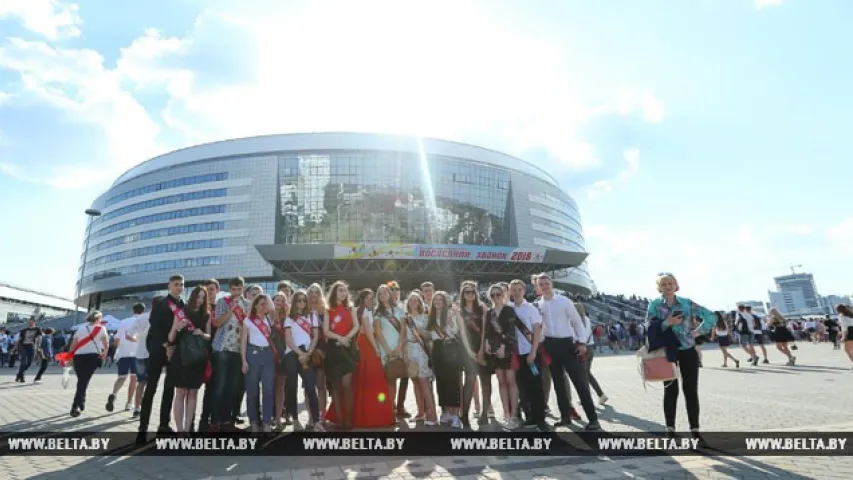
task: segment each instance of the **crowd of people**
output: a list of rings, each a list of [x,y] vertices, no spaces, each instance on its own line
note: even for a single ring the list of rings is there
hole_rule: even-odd
[[[211,279],[192,289],[184,302],[184,277],[175,274],[168,281],[168,294],[153,299],[148,313],[145,304],[133,305],[134,315],[110,338],[99,311],[89,312],[86,325],[76,331],[66,346],[56,346],[57,336],[43,331],[32,322],[18,333],[14,346],[21,361],[18,382],[34,357],[42,360],[41,377],[53,349],[62,364],[72,364],[78,380],[70,415],[79,416],[86,406],[86,392],[93,373],[114,355],[119,373],[105,406],[111,412],[129,377],[125,407],[139,422],[139,441],[145,443],[158,384],[162,391],[157,433],[238,432],[244,400],[252,432],[272,432],[289,427],[316,431],[385,428],[412,421],[427,427],[443,424],[459,430],[498,421],[507,430],[526,428],[548,431],[582,419],[570,400],[573,389],[585,414],[587,431],[600,430],[592,392],[602,405],[609,400],[591,370],[594,356],[606,339],[612,349],[663,349],[668,360],[678,366],[680,379],[668,382],[664,398],[664,415],[667,432],[674,432],[679,389],[685,394],[690,429],[699,438],[698,380],[702,342],[718,342],[725,368],[730,360],[740,366],[729,347],[740,344],[753,366],[769,362],[765,344],[771,342],[794,365],[795,336],[816,341],[845,342],[845,351],[853,362],[853,311],[840,304],[838,322],[828,318],[815,324],[786,321],[774,308],[763,318],[740,305],[737,312],[714,312],[678,295],[679,283],[671,273],[657,277],[658,299],[634,301],[646,305],[646,322],[616,321],[595,325],[590,319],[584,301],[558,294],[548,274],[532,276],[533,297],[523,279],[491,284],[483,296],[474,282],[464,281],[456,294],[439,291],[429,281],[405,295],[395,281],[354,292],[340,280],[327,289],[316,283],[302,290],[282,281],[271,295],[238,277],[229,281],[227,294],[221,294],[219,282]],[[300,425],[298,393],[302,390],[309,422]],[[497,378],[499,406],[491,405],[493,376]],[[412,414],[405,408],[410,389],[418,410]],[[553,416],[546,405],[553,392],[559,411]],[[551,426],[545,421],[548,416],[559,419]],[[199,391],[204,384],[199,416]]]

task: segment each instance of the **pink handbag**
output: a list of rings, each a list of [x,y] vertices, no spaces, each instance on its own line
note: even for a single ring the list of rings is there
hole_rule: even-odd
[[[649,353],[647,346],[644,346],[636,353],[639,360],[639,371],[644,382],[664,382],[679,379],[679,372],[675,362],[669,362],[666,356],[665,348],[661,348]]]

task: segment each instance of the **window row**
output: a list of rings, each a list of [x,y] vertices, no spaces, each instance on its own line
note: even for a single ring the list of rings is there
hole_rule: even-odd
[[[129,258],[181,251],[209,248],[221,248],[224,244],[224,239],[205,239],[191,241],[157,245],[132,249],[103,256],[95,259],[87,263],[87,268],[110,263]]]
[[[227,180],[228,176],[228,172],[217,173],[184,177],[148,185],[130,190],[107,199],[105,203],[105,207],[115,204],[127,199],[163,190],[185,186]]]
[[[575,247],[580,251],[584,251],[584,247],[577,242],[567,239],[567,238],[545,232],[537,231],[535,234],[536,238],[541,238],[551,242],[559,244],[568,246]]]
[[[557,198],[547,193],[541,192],[536,194],[530,194],[529,197],[530,201],[543,205],[549,205],[556,204],[558,208],[570,210],[577,212],[577,207],[573,204]]]
[[[539,217],[536,217],[533,225],[537,225],[557,230],[563,232],[572,237],[582,238],[581,233],[574,229],[569,227],[562,223]]]
[[[540,215],[537,215],[536,211],[537,209],[551,215],[564,219],[573,225],[576,225],[579,229],[582,228],[580,223],[577,218],[566,211],[543,205],[537,204],[535,208],[531,208],[531,215],[532,215],[538,218],[545,218]]]
[[[95,238],[110,234],[114,232],[140,225],[182,218],[223,213],[227,210],[225,205],[214,205],[212,206],[198,207],[154,214],[135,218],[118,223],[102,229],[92,234],[90,238]]]
[[[161,197],[149,200],[126,206],[110,212],[99,217],[97,221],[103,222],[116,217],[139,210],[151,208],[159,206],[209,198],[215,198],[227,196],[227,189],[224,188],[199,191],[197,192],[190,192]]]
[[[216,256],[205,257],[186,259],[170,260],[146,263],[117,268],[102,272],[97,273],[88,278],[96,281],[112,277],[137,273],[166,270],[180,271],[185,268],[193,268],[212,265],[221,265],[223,258]]]
[[[213,231],[224,230],[225,226],[225,222],[211,222],[170,227],[155,229],[119,237],[103,242],[92,247],[90,251],[95,252],[124,244],[160,237]]]

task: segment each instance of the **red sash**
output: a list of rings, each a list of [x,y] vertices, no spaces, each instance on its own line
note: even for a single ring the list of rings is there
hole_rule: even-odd
[[[173,314],[175,321],[182,321],[187,320],[188,322],[187,328],[190,331],[194,330],[194,325],[190,322],[189,322],[183,309],[179,308],[171,299],[168,302],[169,307]]]
[[[312,334],[313,327],[310,321],[304,319],[301,315],[294,319],[298,326],[304,330],[309,336],[309,338],[313,337]]]
[[[84,338],[77,343],[74,349],[68,352],[62,352],[55,355],[55,359],[60,363],[66,363],[73,359],[73,357],[78,350],[92,341],[98,335],[100,331],[103,327],[100,325],[96,325],[87,337]]]
[[[240,326],[242,326],[246,318],[246,313],[242,307],[238,304],[233,306],[233,297],[225,297],[225,302],[232,310],[234,314],[237,318]]]
[[[265,320],[259,319],[255,317],[250,317],[249,319],[267,341],[269,345],[273,352],[274,358],[278,358],[278,357],[274,342],[271,339],[271,330],[269,326]]]

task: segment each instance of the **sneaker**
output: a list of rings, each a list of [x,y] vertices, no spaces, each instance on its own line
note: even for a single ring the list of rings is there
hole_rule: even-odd
[[[759,360],[756,356],[756,358],[754,358],[752,364],[754,365],[752,366],[757,366],[759,362]]]
[[[33,383],[41,383],[41,378],[35,378],[33,381]]]
[[[490,419],[494,419],[496,418],[493,407],[491,405],[488,409],[487,414],[488,418]]]
[[[584,429],[586,431],[590,432],[594,432],[601,431],[602,430],[600,425],[598,421],[594,421],[596,422],[588,423]]]
[[[765,358],[762,363],[764,364],[768,364],[770,363],[768,359]]]
[[[541,423],[541,424],[536,425],[536,430],[539,432],[543,433],[547,433],[551,432],[551,428],[545,423]]]
[[[107,402],[105,408],[108,412],[113,412],[114,410],[114,404],[116,396],[113,394],[109,394]]]
[[[80,416],[80,410],[75,407],[74,409],[73,407],[70,413],[70,416],[75,418]]]
[[[130,411],[134,409],[135,405],[131,403],[127,403],[124,409],[126,411]]]
[[[303,430],[303,427],[298,420],[299,419],[293,419],[292,423],[293,429],[293,431],[298,432]],[[308,429],[310,430],[312,427],[309,423]]]
[[[740,362],[739,360],[735,360],[736,368],[740,369]]]
[[[458,429],[462,429],[463,425],[459,417],[457,416],[453,416],[451,420],[451,428]]]
[[[441,415],[439,422],[441,424],[450,423],[454,417],[448,413],[446,412]]]
[[[791,364],[793,367],[796,363],[796,357],[794,356],[792,356],[791,360]]]
[[[140,415],[140,409],[134,409],[132,414],[132,418],[135,419],[137,419]]]
[[[609,397],[605,394],[606,395],[601,395],[599,398],[599,404],[602,405],[606,404],[606,403],[609,399]]]

